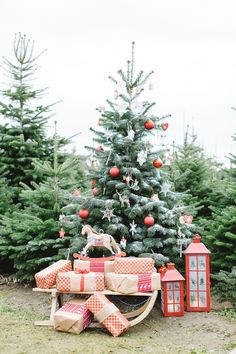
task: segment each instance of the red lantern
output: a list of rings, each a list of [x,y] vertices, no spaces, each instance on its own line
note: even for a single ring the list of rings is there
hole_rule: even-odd
[[[201,235],[196,234],[193,239],[191,244],[187,248],[184,252],[186,259],[186,311],[206,312],[210,312],[210,253],[211,253],[201,241]]]
[[[160,273],[161,277],[161,307],[164,317],[171,316],[184,316],[184,278],[178,271],[175,267],[175,263],[168,263],[166,269]]]
[[[65,232],[63,228],[61,228],[61,230],[59,232],[59,236],[60,238],[64,238],[65,234]]]
[[[162,123],[161,126],[164,132],[165,131],[168,129],[169,124],[167,123]]]
[[[109,171],[110,176],[115,177],[117,177],[119,175],[120,171],[118,167],[114,166],[115,167],[112,167]]]
[[[93,189],[94,188],[96,181],[96,179],[94,179],[91,181],[91,185]]]
[[[144,223],[146,226],[150,226],[154,225],[155,221],[155,219],[150,215],[146,216],[144,219]]]
[[[153,129],[154,127],[154,122],[151,120],[147,120],[144,124],[145,128],[149,130]]]
[[[161,157],[157,157],[153,162],[153,166],[156,168],[158,168],[162,167],[163,163],[161,159],[159,158]]]
[[[86,209],[81,209],[78,214],[79,216],[80,217],[84,219],[88,218],[89,214],[89,211]]]

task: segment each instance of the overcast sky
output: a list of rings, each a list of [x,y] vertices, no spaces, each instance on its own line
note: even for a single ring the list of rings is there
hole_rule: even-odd
[[[78,153],[84,153],[83,145],[91,143],[92,136],[89,132],[89,127],[97,127],[99,115],[95,108],[104,104],[107,98],[113,99],[114,88],[107,76],[111,75],[115,76],[118,69],[126,67],[126,61],[130,56],[131,42],[136,41],[135,58],[135,72],[142,70],[155,72],[152,78],[153,90],[147,93],[149,100],[155,100],[157,104],[154,112],[159,116],[170,114],[168,134],[168,141],[182,142],[185,127],[188,123],[198,136],[199,143],[212,155],[223,161],[224,157],[236,149],[231,137],[236,130],[236,112],[230,108],[236,105],[236,0],[162,0],[83,0],[42,0],[38,1],[26,0],[9,0],[0,2],[0,54],[11,59],[14,33],[20,32],[36,42],[35,54],[46,48],[47,52],[40,58],[37,85],[41,87],[49,86],[49,93],[43,100],[44,104],[55,101],[64,100],[53,109],[56,114],[52,120],[57,119],[59,133],[66,137],[82,132],[72,143]],[[0,67],[0,89],[6,80]]]

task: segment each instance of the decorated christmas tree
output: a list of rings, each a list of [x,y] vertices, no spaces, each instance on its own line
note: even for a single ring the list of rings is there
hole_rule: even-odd
[[[134,72],[134,43],[132,43],[132,59],[127,62],[127,71],[118,70],[118,78],[110,77],[115,87],[114,94],[114,100],[107,100],[107,108],[101,106],[97,110],[100,114],[98,129],[90,128],[95,136],[94,141],[98,146],[87,147],[91,154],[91,168],[89,177],[91,181],[91,191],[84,195],[72,196],[61,218],[63,224],[70,228],[73,246],[76,242],[81,251],[83,240],[79,233],[83,225],[89,224],[96,229],[112,235],[123,247],[128,255],[147,256],[154,258],[157,265],[162,264],[169,259],[176,261],[179,256],[179,249],[187,243],[192,231],[191,219],[187,217],[187,210],[182,201],[183,195],[175,191],[173,185],[168,179],[168,172],[165,168],[165,157],[168,151],[167,147],[163,147],[161,150],[152,145],[151,141],[158,131],[162,132],[168,129],[168,116],[160,118],[153,112],[154,102],[141,101],[141,97],[146,85],[151,88],[150,77],[153,71],[146,75],[141,70],[135,77]]]

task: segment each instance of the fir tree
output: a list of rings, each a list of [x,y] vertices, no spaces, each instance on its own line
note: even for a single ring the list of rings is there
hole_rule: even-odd
[[[52,139],[46,137],[46,125],[51,116],[49,112],[52,105],[42,105],[39,101],[45,92],[45,89],[36,89],[32,86],[31,82],[37,69],[36,63],[41,54],[34,56],[34,43],[32,43],[19,33],[15,36],[14,47],[14,61],[12,62],[5,58],[3,67],[10,78],[10,88],[1,91],[4,100],[0,100],[0,116],[8,122],[0,125],[0,169],[7,179],[9,185],[12,189],[14,193],[14,204],[18,203],[18,197],[20,192],[19,183],[22,182],[30,186],[31,180],[40,181],[40,176],[33,171],[32,161],[36,158],[40,159],[41,161],[52,160],[53,152],[53,143]],[[61,139],[60,144],[65,144],[65,139]]]
[[[164,263],[168,258],[177,262],[179,253],[178,236],[184,242],[191,234],[191,225],[185,225],[179,224],[179,217],[186,209],[182,202],[182,194],[175,192],[172,185],[168,180],[167,172],[163,166],[162,159],[166,149],[155,151],[149,141],[153,130],[166,128],[166,117],[158,118],[151,110],[156,103],[140,102],[139,97],[144,91],[144,86],[148,81],[152,72],[147,75],[142,71],[134,78],[134,63],[132,50],[132,60],[128,62],[127,73],[121,70],[117,71],[120,79],[110,78],[116,86],[115,95],[115,101],[107,100],[108,108],[99,107],[98,110],[102,116],[99,121],[102,130],[91,128],[95,136],[94,140],[99,147],[86,147],[91,152],[92,166],[90,173],[90,178],[93,188],[92,193],[72,199],[70,205],[65,210],[71,222],[63,222],[71,228],[71,233],[74,237],[79,234],[83,225],[88,224],[109,234],[113,235],[118,243],[123,235],[127,240],[126,252],[130,255],[150,256],[155,259],[156,265]]]
[[[69,240],[68,236],[60,238],[58,233],[60,225],[59,218],[66,194],[71,193],[74,189],[79,187],[77,179],[79,165],[79,161],[77,157],[69,156],[62,164],[58,163],[58,136],[55,140],[53,164],[47,161],[41,162],[37,160],[33,162],[35,174],[40,174],[45,181],[39,183],[33,182],[31,187],[21,183],[24,188],[20,196],[20,200],[25,207],[20,211],[14,211],[11,216],[2,216],[1,223],[0,232],[2,236],[0,239],[0,256],[5,257],[8,255],[12,259],[16,278],[23,280],[32,280],[35,273],[55,261],[66,256],[66,252]]]

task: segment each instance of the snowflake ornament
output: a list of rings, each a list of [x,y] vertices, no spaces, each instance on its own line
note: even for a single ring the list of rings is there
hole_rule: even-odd
[[[132,189],[136,191],[137,191],[141,188],[138,186],[139,182],[136,178],[135,180],[131,182],[130,187]]]
[[[133,219],[132,223],[128,224],[130,225],[130,231],[132,235],[133,237],[134,235],[137,231],[136,229],[137,227],[137,223],[136,225]]]
[[[111,219],[111,218],[115,216],[113,212],[114,210],[115,209],[110,209],[106,207],[106,209],[104,210],[102,210],[103,215],[102,219],[103,219],[107,218],[110,223]]]
[[[146,161],[147,159],[147,150],[141,150],[137,155],[137,161],[141,167]]]
[[[172,185],[167,182],[164,182],[161,187],[161,192],[166,196],[169,191],[170,193],[171,186]]]

